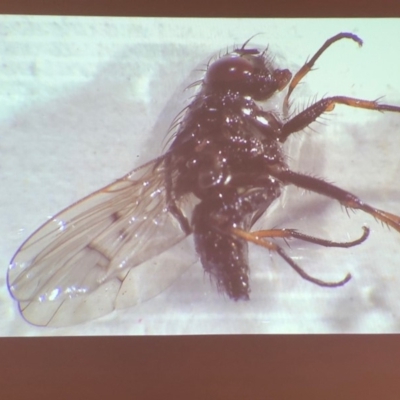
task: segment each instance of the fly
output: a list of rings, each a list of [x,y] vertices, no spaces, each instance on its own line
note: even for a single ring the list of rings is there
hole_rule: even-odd
[[[252,231],[252,227],[280,195],[284,186],[293,185],[336,200],[348,209],[361,210],[400,232],[400,217],[369,205],[356,196],[328,182],[290,170],[283,154],[283,145],[289,136],[307,127],[325,112],[332,111],[337,104],[378,111],[400,112],[400,107],[346,96],[325,97],[290,118],[282,118],[275,112],[264,110],[258,103],[272,98],[287,88],[283,106],[283,115],[289,108],[291,94],[326,49],[338,40],[349,39],[361,46],[363,41],[352,33],[340,33],[326,41],[310,60],[294,75],[287,69],[279,69],[272,62],[267,51],[247,47],[249,40],[242,46],[209,63],[194,99],[172,124],[173,136],[169,149],[161,156],[65,209],[43,225],[24,242],[11,260],[8,272],[8,289],[18,303],[21,314],[30,323],[41,326],[74,324],[106,314],[115,308],[115,300],[132,274],[154,257],[179,244],[192,233],[196,249],[204,269],[209,274],[219,290],[234,300],[248,300],[250,295],[248,243],[252,242],[277,254],[304,279],[319,286],[336,287],[346,284],[351,277],[349,273],[339,281],[327,282],[309,275],[275,240],[295,238],[322,246],[347,248],[361,244],[369,236],[369,229],[363,225],[360,237],[351,241],[339,242],[314,237],[293,229],[271,229]],[[167,287],[171,280],[157,282],[155,291],[143,292],[133,303],[145,300]],[[97,312],[89,311],[94,304]],[[102,303],[106,296],[110,301]],[[138,285],[144,287],[147,283],[143,282]]]

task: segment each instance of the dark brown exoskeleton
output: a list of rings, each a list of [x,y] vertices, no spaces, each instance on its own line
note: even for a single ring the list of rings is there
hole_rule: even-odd
[[[341,96],[324,98],[288,120],[283,122],[274,112],[263,110],[256,102],[268,99],[289,85],[285,101],[287,107],[290,95],[298,83],[310,70],[323,51],[333,43],[344,38],[351,39],[361,45],[362,41],[354,34],[340,33],[327,41],[310,60],[293,77],[289,69],[274,69],[264,52],[245,48],[248,43],[210,64],[202,82],[201,90],[189,106],[170,149],[167,164],[181,172],[175,181],[169,181],[168,190],[171,210],[188,233],[193,231],[196,248],[204,268],[214,279],[220,289],[236,300],[249,298],[250,289],[248,273],[247,241],[253,242],[276,252],[288,262],[303,278],[321,286],[335,287],[345,284],[350,278],[350,273],[339,282],[324,282],[308,275],[275,243],[267,238],[297,238],[325,246],[350,247],[362,243],[367,237],[370,229],[363,227],[363,235],[357,240],[340,243],[309,236],[290,229],[280,229],[249,232],[257,220],[280,195],[283,186],[290,184],[336,199],[345,207],[363,210],[400,232],[400,218],[365,204],[356,196],[320,179],[294,172],[289,169],[283,157],[282,146],[290,135],[308,126],[326,111],[331,111],[337,103],[374,110],[400,112],[400,107],[381,104],[376,101],[369,101]],[[193,193],[201,200],[194,210],[192,220],[188,222],[174,202],[187,193]]]
[[[287,88],[283,109],[288,109],[290,95],[327,47],[345,37],[361,45],[361,40],[351,33],[340,33],[327,41],[310,60],[293,77],[289,69],[275,69],[264,51],[246,48],[247,43],[213,62],[208,66],[199,91],[190,104],[177,118],[171,129],[176,131],[170,148],[165,154],[130,172],[121,178],[66,208],[47,221],[22,243],[12,259],[8,270],[7,283],[11,295],[17,302],[22,316],[32,324],[43,326],[60,326],[78,323],[104,315],[115,309],[139,303],[158,294],[172,283],[189,264],[186,260],[174,260],[168,264],[152,261],[174,246],[178,251],[185,237],[193,232],[196,249],[206,272],[213,278],[219,289],[235,300],[248,299],[250,291],[247,248],[249,241],[279,254],[301,277],[320,286],[335,287],[345,284],[350,278],[350,274],[338,282],[324,282],[308,275],[272,238],[295,238],[324,246],[349,247],[362,243],[368,237],[369,229],[364,226],[362,236],[354,241],[336,242],[306,235],[293,229],[250,231],[257,220],[280,195],[283,187],[291,184],[337,200],[345,207],[365,211],[400,232],[400,217],[377,209],[361,201],[358,197],[320,179],[291,171],[284,160],[282,146],[292,133],[300,131],[337,104],[374,110],[400,112],[400,107],[341,96],[324,98],[289,119],[280,118],[276,113],[262,109],[258,103],[275,97],[277,92]],[[192,207],[193,196],[198,203]]]

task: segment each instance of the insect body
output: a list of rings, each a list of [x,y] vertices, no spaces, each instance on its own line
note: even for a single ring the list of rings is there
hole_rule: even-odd
[[[345,284],[350,278],[349,274],[339,282],[325,282],[308,275],[274,240],[295,238],[325,246],[350,247],[362,243],[370,232],[365,226],[359,239],[347,242],[336,242],[310,236],[291,229],[250,230],[257,220],[280,195],[283,187],[291,184],[337,200],[346,207],[365,211],[400,232],[400,218],[364,203],[356,196],[322,180],[290,170],[283,155],[282,145],[292,133],[300,131],[338,104],[374,110],[400,112],[400,107],[342,96],[324,98],[287,120],[281,119],[276,113],[262,109],[258,103],[272,98],[277,92],[287,88],[284,107],[288,108],[290,95],[318,58],[333,43],[346,37],[361,45],[361,40],[351,33],[340,33],[327,41],[310,60],[293,77],[289,70],[275,68],[265,52],[247,48],[247,43],[213,62],[208,67],[197,95],[175,122],[176,132],[169,150],[162,156],[64,210],[36,231],[20,248],[12,260],[8,274],[8,284],[11,295],[19,302],[21,313],[29,322],[39,325],[60,325],[79,322],[113,310],[113,301],[95,315],[84,316],[85,298],[111,283],[116,284],[115,297],[130,273],[147,260],[163,252],[192,233],[198,255],[206,272],[210,274],[219,289],[234,300],[248,299],[250,292],[247,246],[249,241],[277,253],[303,278],[320,286],[335,287]],[[187,209],[188,198],[196,199],[196,204]]]

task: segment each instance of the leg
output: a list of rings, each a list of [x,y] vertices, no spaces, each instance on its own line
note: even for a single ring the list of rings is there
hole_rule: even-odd
[[[277,253],[304,279],[319,286],[326,287],[336,287],[344,285],[351,279],[351,275],[347,274],[344,279],[336,282],[326,282],[310,276],[287,255],[282,248],[275,243],[264,239],[266,237],[297,237],[303,240],[327,246],[349,247],[360,243],[366,239],[369,233],[368,228],[364,228],[364,234],[356,241],[344,243],[338,243],[324,240],[301,234],[298,237],[292,234],[296,232],[292,230],[276,230],[252,232],[247,232],[241,229],[235,228],[237,229],[232,229],[232,234],[248,241],[254,243]]]
[[[367,226],[362,226],[363,232],[360,238],[353,241],[343,242],[337,242],[314,237],[301,233],[294,229],[276,229],[256,231],[251,232],[251,234],[258,238],[265,238],[267,237],[288,239],[295,238],[312,243],[327,247],[334,247],[347,248],[355,246],[360,244],[366,240],[369,235],[370,230]]]
[[[345,207],[357,210],[358,209],[363,211],[371,215],[382,222],[400,232],[400,217],[382,210],[377,209],[365,203],[360,199],[354,195],[348,192],[320,179],[287,170],[282,171],[270,169],[269,173],[283,182],[293,184],[297,186],[320,194],[337,200]]]
[[[400,107],[391,105],[381,104],[377,101],[372,101],[364,100],[342,96],[333,96],[321,100],[312,105],[300,113],[284,124],[280,138],[280,142],[284,142],[290,134],[302,130],[313,122],[325,112],[332,111],[336,104],[343,104],[352,107],[381,111],[400,112]]]
[[[324,51],[331,45],[337,41],[345,38],[350,39],[356,42],[361,46],[362,44],[362,40],[354,34],[348,33],[340,33],[327,40],[324,44],[314,55],[310,60],[303,65],[290,82],[287,95],[286,95],[284,103],[286,108],[288,108],[289,98],[292,92],[301,80],[312,68],[314,64]]]
[[[169,212],[175,217],[180,225],[182,230],[188,235],[192,233],[191,226],[190,228],[189,222],[177,205],[174,191],[172,187],[172,180],[171,178],[172,174],[170,173],[171,167],[171,156],[166,156],[165,161],[166,170],[165,177],[166,201]]]
[[[168,207],[169,212],[177,219],[180,225],[182,230],[188,235],[192,233],[192,231],[189,225],[187,218],[183,215],[182,211],[178,208],[175,202],[175,201],[170,200]]]

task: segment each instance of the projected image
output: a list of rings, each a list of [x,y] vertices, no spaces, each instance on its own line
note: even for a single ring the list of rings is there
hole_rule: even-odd
[[[5,264],[3,292],[3,335],[156,334],[362,332],[398,331],[396,283],[400,278],[396,271],[400,224],[396,179],[400,161],[395,150],[400,141],[395,133],[400,125],[400,82],[396,60],[382,50],[382,37],[393,35],[394,23],[375,21],[333,21],[117,19],[4,17],[3,54],[5,76],[2,125],[7,134],[7,174],[11,187],[3,206],[7,245],[2,251],[12,259]],[[356,62],[369,40],[373,46]],[[380,63],[373,64],[381,51]]]

